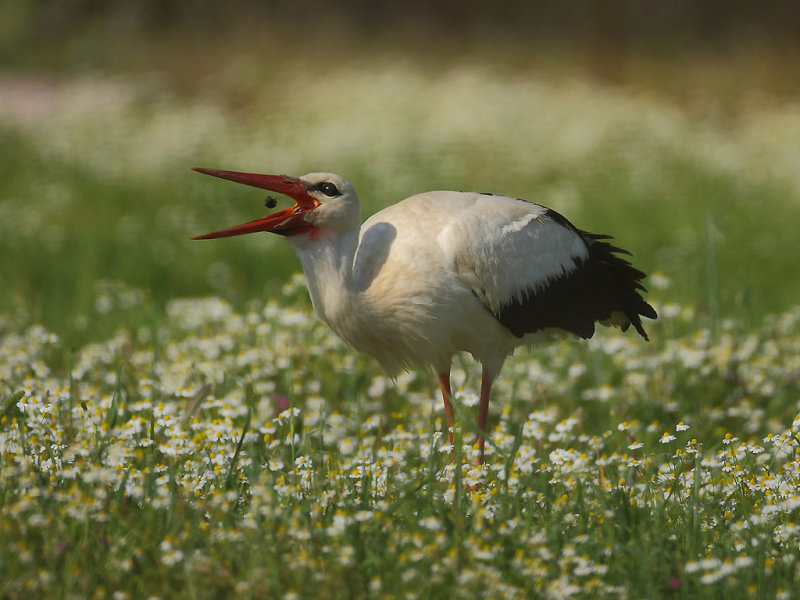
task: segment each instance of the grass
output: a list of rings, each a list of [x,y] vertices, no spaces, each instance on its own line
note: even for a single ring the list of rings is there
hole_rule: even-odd
[[[798,506],[800,416],[796,416],[799,313],[795,310],[746,335],[728,327],[715,343],[705,330],[644,345],[612,333],[585,345],[558,344],[511,361],[494,406],[492,443],[485,468],[472,468],[474,432],[462,428],[454,471],[437,401],[426,374],[412,373],[391,383],[365,358],[355,356],[310,316],[310,309],[291,287],[279,303],[251,303],[243,314],[218,299],[171,301],[169,326],[134,330],[79,349],[63,376],[48,370],[48,359],[61,342],[39,326],[5,334],[0,370],[10,387],[2,402],[3,595],[10,596],[114,595],[118,597],[243,595],[247,597],[433,597],[448,593],[457,597],[715,597],[724,588],[731,597],[791,597],[800,558],[793,543]],[[459,423],[474,419],[476,376],[457,369]],[[691,311],[663,307],[665,327],[683,328]]]
[[[255,85],[243,59],[213,93],[184,97],[147,78],[86,77],[45,84],[35,115],[28,104],[0,103],[0,279],[0,597],[268,597],[273,598],[472,597],[791,598],[798,576],[798,381],[800,346],[795,230],[800,210],[796,144],[797,106],[777,100],[742,104],[728,120],[718,120],[659,97],[577,81],[547,81],[529,72],[510,79],[479,63],[431,74],[403,62],[379,61],[288,80],[281,71]],[[647,272],[661,320],[649,326],[650,344],[607,330],[588,343],[562,343],[512,358],[496,387],[486,467],[471,467],[477,372],[470,360],[456,360],[458,461],[452,465],[432,376],[419,370],[389,381],[368,358],[354,354],[313,318],[288,246],[266,236],[200,243],[188,237],[261,215],[259,193],[189,172],[194,165],[299,174],[318,169],[339,171],[357,185],[368,213],[411,193],[436,188],[493,190],[545,203],[561,211],[582,228],[613,234]],[[30,81],[5,80],[31,95]]]
[[[32,312],[31,319],[84,342],[74,318],[89,319],[94,281],[114,278],[148,290],[160,306],[173,296],[216,294],[240,305],[248,298],[272,294],[298,265],[284,243],[262,237],[213,243],[190,242],[188,237],[260,215],[258,192],[207,179],[188,170],[196,164],[250,170],[302,173],[321,169],[341,172],[354,182],[364,198],[365,214],[412,193],[437,188],[495,191],[539,201],[563,212],[582,228],[613,234],[647,271],[657,269],[672,276],[674,300],[757,324],[763,316],[792,305],[800,283],[785,275],[793,270],[794,224],[800,214],[794,133],[800,118],[793,104],[766,104],[719,125],[640,94],[576,83],[549,83],[532,78],[499,79],[484,67],[455,69],[436,78],[402,64],[375,64],[373,74],[362,68],[327,74],[326,86],[339,92],[334,99],[317,97],[305,81],[293,82],[275,101],[269,79],[245,108],[230,109],[225,102],[183,99],[146,82],[87,78],[46,88],[41,115],[26,115],[24,106],[7,105],[0,127],[4,197],[0,250],[11,259],[0,268],[7,285],[0,301],[4,310]],[[712,255],[716,281],[712,292],[707,286]]]

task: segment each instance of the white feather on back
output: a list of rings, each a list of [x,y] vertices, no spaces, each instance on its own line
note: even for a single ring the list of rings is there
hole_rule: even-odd
[[[540,289],[550,280],[573,270],[577,260],[588,257],[588,249],[582,238],[574,231],[548,215],[548,210],[540,205],[502,196],[481,195],[470,210],[465,211],[440,233],[439,242],[452,257],[459,276],[468,283],[483,302],[495,312],[509,303],[522,300],[527,293]]]

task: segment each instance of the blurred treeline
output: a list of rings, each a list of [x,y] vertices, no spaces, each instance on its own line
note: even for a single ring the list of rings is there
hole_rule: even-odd
[[[445,44],[487,35],[498,44],[577,44],[589,52],[622,53],[629,51],[680,51],[693,46],[714,46],[722,48],[744,44],[770,46],[790,53],[800,46],[800,5],[794,0],[771,0],[763,2],[720,0],[574,0],[561,2],[506,0],[350,0],[335,2],[320,0],[279,1],[275,0],[0,0],[0,57],[8,64],[21,63],[71,36],[103,32],[108,35],[163,35],[176,31],[202,33],[261,28],[265,36],[279,35],[312,43],[346,34],[367,41],[399,35],[428,35]]]
[[[446,36],[477,30],[501,30],[512,36],[597,38],[607,43],[664,41],[672,44],[689,40],[734,44],[744,38],[768,35],[771,40],[795,44],[800,38],[800,8],[795,0],[770,0],[763,2],[720,0],[589,0],[553,1],[487,0],[350,0],[335,2],[323,0],[301,0],[293,2],[274,0],[3,0],[4,31],[6,45],[25,36],[60,35],[68,29],[100,21],[125,31],[132,28],[154,32],[173,27],[220,27],[240,25],[261,18],[273,19],[291,27],[296,35],[311,36],[323,34],[326,22],[333,21],[367,34],[381,34],[399,27],[433,29]]]

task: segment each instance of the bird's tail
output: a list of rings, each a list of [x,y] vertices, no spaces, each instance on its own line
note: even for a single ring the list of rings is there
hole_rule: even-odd
[[[649,339],[641,321],[641,317],[656,319],[658,315],[654,308],[644,300],[642,293],[647,292],[642,282],[646,277],[645,273],[635,267],[626,259],[619,255],[631,255],[628,251],[615,246],[608,242],[612,239],[609,235],[596,234],[580,231],[586,242],[590,253],[587,262],[593,263],[592,269],[597,271],[598,283],[597,292],[604,298],[605,312],[610,309],[610,315],[600,322],[619,325],[625,330],[631,325],[645,340]]]

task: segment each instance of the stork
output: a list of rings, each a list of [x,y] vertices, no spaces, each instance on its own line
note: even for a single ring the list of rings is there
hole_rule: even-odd
[[[577,229],[563,215],[541,205],[502,195],[448,191],[433,191],[415,195],[374,214],[361,225],[359,198],[351,183],[333,173],[312,173],[298,177],[195,168],[198,172],[286,195],[294,199],[295,205],[247,223],[193,238],[206,239],[269,231],[286,237],[300,258],[315,313],[354,349],[372,356],[390,376],[416,365],[431,366],[439,380],[451,445],[453,441],[453,412],[450,371],[453,354],[466,351],[483,365],[477,426],[478,462],[482,462],[491,388],[506,359],[517,347],[535,345],[565,335],[592,338],[597,322],[627,329],[630,325],[647,340],[640,317],[657,318],[656,311],[642,298],[644,274],[619,255],[629,253],[610,244],[610,236],[593,234]]]

